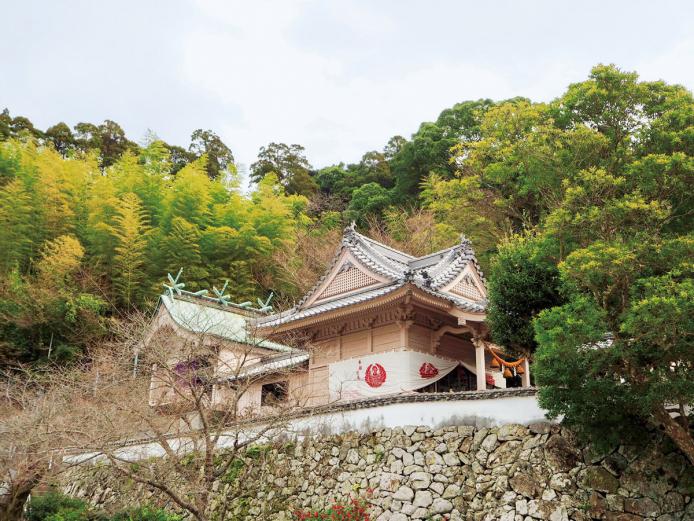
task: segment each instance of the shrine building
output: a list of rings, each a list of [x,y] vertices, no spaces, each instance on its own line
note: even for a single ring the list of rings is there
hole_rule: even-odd
[[[280,401],[293,401],[301,406],[312,407],[411,393],[439,393],[482,390],[531,385],[528,360],[512,360],[490,342],[486,318],[487,297],[485,280],[469,241],[465,238],[451,248],[417,258],[366,237],[350,226],[345,229],[339,249],[326,273],[292,309],[271,315],[267,301],[254,308],[249,303],[233,304],[215,289],[216,298],[183,291],[172,277],[168,293],[161,296],[145,345],[155,335],[170,334],[172,349],[171,365],[177,363],[175,343],[185,340],[202,343],[216,353],[210,404],[221,408],[242,380],[248,383],[237,406],[250,414],[261,413]],[[155,406],[172,400],[172,389],[153,378],[149,404]]]

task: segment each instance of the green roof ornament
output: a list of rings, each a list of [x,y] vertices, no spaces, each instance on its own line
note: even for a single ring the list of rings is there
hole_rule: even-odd
[[[259,298],[257,300],[259,307],[258,311],[263,312],[269,312],[273,310],[272,304],[271,306],[270,303],[274,295],[274,292],[271,292],[269,296],[266,301],[264,301]]]
[[[192,292],[184,290],[185,286],[184,282],[179,282],[183,270],[182,266],[175,277],[172,276],[171,273],[166,273],[170,284],[168,286],[165,282],[163,285],[167,290],[169,294],[170,298],[174,299],[174,294],[180,296],[184,294],[192,296],[204,296],[208,294],[208,290],[201,290],[196,292]]]
[[[218,303],[224,306],[228,306],[230,302],[230,295],[226,294],[225,296],[225,292],[229,282],[228,279],[226,279],[223,287],[220,291],[213,285],[213,292],[217,298]]]
[[[175,277],[172,276],[170,272],[166,274],[171,285],[167,285],[165,282],[163,285],[168,291],[169,295],[173,300],[174,296],[174,293],[180,296],[185,285],[183,282],[179,282],[179,279],[182,273],[183,269],[182,266]]]
[[[274,295],[272,291],[268,298],[264,301],[259,298],[257,300],[259,308],[252,308],[252,302],[248,301],[237,304],[231,301],[231,296],[225,293],[229,283],[227,278],[221,290],[213,286],[212,291],[216,298],[210,299],[224,306],[232,305],[241,308],[264,313],[272,312],[273,307],[270,303]],[[183,270],[181,267],[175,277],[170,273],[167,273],[169,284],[163,284],[172,300],[176,296],[186,295],[197,297],[208,296],[208,290],[201,290],[196,292],[186,291],[184,283],[180,281]]]

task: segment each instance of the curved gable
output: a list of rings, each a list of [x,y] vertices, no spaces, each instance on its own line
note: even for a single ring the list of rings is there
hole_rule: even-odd
[[[440,291],[444,292],[475,302],[481,302],[486,301],[487,297],[486,288],[483,280],[477,271],[473,263],[469,262],[467,264],[453,280],[440,288]]]
[[[301,307],[303,308],[362,290],[392,281],[387,278],[368,269],[346,248],[323,281]]]

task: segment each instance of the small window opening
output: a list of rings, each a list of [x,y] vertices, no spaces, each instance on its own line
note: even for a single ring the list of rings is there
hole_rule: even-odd
[[[261,391],[261,405],[272,405],[281,402],[287,401],[288,397],[288,382],[283,381],[273,383],[263,384]]]

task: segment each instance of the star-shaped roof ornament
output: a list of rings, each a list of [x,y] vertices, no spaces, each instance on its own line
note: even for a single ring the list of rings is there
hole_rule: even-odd
[[[183,270],[182,266],[175,277],[172,276],[171,273],[166,273],[170,284],[168,286],[165,282],[163,285],[168,292],[170,297],[174,299],[174,293],[177,295],[181,295],[182,291],[185,286],[184,282],[179,282],[179,280]]]
[[[259,311],[262,312],[269,312],[273,310],[272,304],[271,306],[270,303],[274,295],[272,291],[266,301],[264,301],[259,298],[257,300],[259,307]]]
[[[217,301],[224,306],[229,305],[230,301],[230,295],[226,294],[225,293],[227,287],[229,282],[228,279],[226,279],[223,287],[220,291],[213,285],[213,292],[217,298]]]
[[[184,282],[179,282],[183,269],[181,267],[175,277],[170,274],[172,273],[167,273],[169,284],[164,283],[163,285],[166,289],[170,297],[170,298],[174,299],[174,295],[180,296],[184,294],[194,296],[204,296],[208,294],[208,290],[200,290],[196,292],[192,292],[184,290],[185,286]]]

